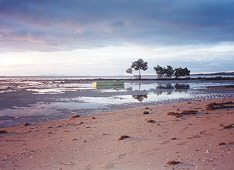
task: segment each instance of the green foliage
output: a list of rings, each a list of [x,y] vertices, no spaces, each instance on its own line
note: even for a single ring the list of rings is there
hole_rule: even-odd
[[[126,71],[127,73],[132,74],[135,76],[132,72],[132,69],[136,70],[134,71],[139,71],[139,75],[138,78],[141,79],[140,69],[141,70],[143,70],[144,71],[148,69],[148,63],[143,61],[142,59],[138,59],[138,60],[133,62],[130,69],[129,67]]]
[[[172,77],[172,76],[174,73],[173,67],[172,67],[169,65],[167,65],[167,68],[165,70],[166,77]]]
[[[188,76],[190,75],[190,71],[185,67],[184,69],[180,67],[181,68],[177,68],[173,69],[174,68],[169,65],[168,64],[166,69],[164,66],[164,68],[158,65],[156,66],[158,67],[154,67],[154,69],[156,72],[157,75],[158,73],[158,77],[161,78],[162,76],[171,77],[174,75],[177,78],[181,76]]]
[[[175,74],[176,78],[180,77],[181,76],[189,76],[190,74],[190,70],[189,70],[185,67],[184,69],[180,67],[181,68],[176,68],[175,71],[174,76]]]
[[[126,73],[132,74],[132,68],[128,68],[126,71]]]
[[[171,77],[174,73],[173,67],[172,67],[169,65],[168,64],[166,69],[164,66],[164,68],[158,65],[156,66],[158,67],[154,67],[154,69],[158,75],[160,79],[164,74],[166,77]]]
[[[137,61],[133,62],[131,68],[134,68],[136,70],[134,71],[143,70],[144,71],[148,69],[148,63],[143,61],[142,59],[138,59]]]
[[[158,65],[156,66],[158,67],[154,67],[154,69],[158,75],[160,79],[161,78],[163,74],[164,76],[165,72],[164,68]]]

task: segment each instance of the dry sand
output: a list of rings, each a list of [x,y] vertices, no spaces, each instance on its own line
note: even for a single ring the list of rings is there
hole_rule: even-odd
[[[13,127],[2,129],[0,136],[0,169],[55,169],[59,170],[76,169],[102,169],[145,170],[178,169],[201,170],[212,170],[210,169],[224,170],[233,169],[234,165],[233,161],[234,157],[233,152],[234,140],[233,136],[234,118],[234,108],[224,108],[212,110],[206,110],[206,105],[212,102],[223,103],[230,101],[234,102],[234,97],[227,99],[221,99],[171,104],[155,106],[151,106],[147,108],[137,108],[96,115],[83,116],[74,118],[24,126]],[[196,115],[185,115],[178,118],[166,114],[169,112],[175,112],[179,113],[189,110],[198,111]],[[175,165],[167,164],[170,163],[179,163]],[[233,104],[228,104],[226,106],[233,106]],[[142,114],[146,111],[150,114]],[[122,140],[118,140],[122,136]]]

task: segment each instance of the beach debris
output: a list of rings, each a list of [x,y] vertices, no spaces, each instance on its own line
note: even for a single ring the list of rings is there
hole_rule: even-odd
[[[216,145],[233,145],[234,143],[234,142],[221,142]]]
[[[82,121],[77,124],[80,125],[84,123]]]
[[[30,123],[26,123],[22,126],[27,126],[32,125]]]
[[[169,112],[168,111],[167,115],[175,116],[177,118],[182,117],[184,115],[195,115],[198,111],[193,110],[189,110],[187,111],[182,111],[181,113]]]
[[[187,102],[187,104],[191,104],[191,102]]]
[[[221,142],[216,145],[225,145],[227,143],[223,142]]]
[[[149,114],[149,112],[148,111],[144,111],[143,114]]]
[[[172,160],[174,161],[170,161],[166,164],[171,165],[175,165],[183,162],[177,161]]]
[[[92,119],[97,119],[94,117],[92,117]]]
[[[75,165],[72,161],[71,163],[70,161],[69,166],[74,165]]]
[[[151,119],[152,120],[147,120],[147,123],[156,123],[156,121]]]
[[[80,117],[78,114],[74,114],[76,115],[71,116],[71,119],[75,118]]]
[[[209,150],[206,151],[206,152],[203,153],[211,153],[211,151]]]
[[[205,135],[206,133],[206,131],[202,131],[198,133],[201,135]]]
[[[145,107],[145,109],[149,109],[149,107]]]
[[[0,130],[0,134],[6,133],[8,132],[4,130]]]
[[[173,138],[170,139],[172,140],[177,140],[177,138],[175,137]]]
[[[179,113],[172,112],[168,112],[167,115],[175,116],[177,118],[181,116]]]
[[[189,139],[200,138],[202,136],[198,135],[193,135],[193,136],[186,138]]]
[[[121,136],[118,140],[122,140],[126,138],[130,138],[130,136],[126,135]]]
[[[182,111],[182,113],[180,114],[187,115],[194,115],[199,111],[192,110],[188,110],[190,111]]]
[[[226,129],[230,129],[234,127],[234,124],[230,124],[230,125],[225,126],[222,128]]]
[[[218,124],[222,127],[226,126],[223,124],[225,123],[223,123]]]
[[[226,108],[234,108],[234,104],[233,106],[234,103],[231,101],[223,103],[216,103],[214,102],[207,105],[206,106],[206,110],[212,110]]]

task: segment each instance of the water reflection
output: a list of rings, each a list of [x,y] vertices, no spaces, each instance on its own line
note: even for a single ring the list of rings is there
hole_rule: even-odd
[[[158,83],[158,87],[157,85],[156,89],[174,89],[174,87],[170,84],[166,84]]]
[[[132,95],[132,98],[137,100],[140,102],[144,102],[142,101],[148,98],[148,95],[156,94],[156,96],[165,95],[172,95],[176,92],[185,92],[189,90],[190,89],[190,85],[188,84],[183,84],[175,83],[177,84],[171,83],[155,83],[156,87],[152,88],[152,83],[150,88],[147,88],[148,84],[137,83],[131,84],[131,87],[127,87],[126,90],[126,91],[131,92],[136,94]],[[134,91],[133,89],[134,87]]]
[[[137,101],[142,102],[143,100],[148,98],[148,96],[146,95],[132,95],[133,98],[139,100]]]
[[[169,89],[178,90],[182,90],[180,89],[186,90],[190,89],[190,88],[189,84],[180,84],[176,83],[175,85],[170,84],[172,83],[166,84],[158,83],[158,87],[157,85],[156,89]]]
[[[15,123],[20,120],[22,115],[24,120],[31,120],[30,116],[34,117],[37,123],[36,119],[45,120],[51,120],[70,117],[73,114],[92,114],[105,112],[132,107],[146,106],[156,104],[161,104],[173,102],[179,102],[187,100],[196,100],[217,98],[221,98],[229,96],[233,97],[233,93],[226,93],[225,91],[221,93],[210,94],[210,92],[202,91],[200,92],[196,89],[204,89],[210,86],[232,85],[232,82],[227,82],[223,83],[217,82],[183,82],[175,83],[167,81],[147,81],[139,83],[135,81],[125,83],[124,86],[107,86],[94,89],[92,84],[90,82],[76,83],[59,82],[55,82],[46,84],[42,82],[39,84],[32,82],[23,86],[23,85],[15,83],[11,85],[12,89],[5,85],[0,86],[0,99],[1,103],[0,108],[0,128],[3,121],[2,126],[11,126],[12,124],[8,122],[14,118]],[[6,89],[17,90],[17,94],[13,92],[2,94],[1,91]]]

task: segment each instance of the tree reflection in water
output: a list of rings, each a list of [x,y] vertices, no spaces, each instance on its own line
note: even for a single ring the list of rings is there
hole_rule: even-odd
[[[148,98],[147,95],[132,95],[133,98],[139,100],[137,101],[142,102],[143,100]]]
[[[159,85],[155,88],[158,89],[170,89],[174,90],[172,89],[177,90],[182,90],[180,89],[185,90],[189,90],[190,88],[189,84],[180,84],[176,83],[175,85],[170,84],[172,83],[164,84],[159,83]]]
[[[178,83],[173,87],[176,89],[188,89],[189,91],[190,87],[189,84],[178,84]]]
[[[188,84],[183,84],[175,83],[177,84],[169,83],[158,83],[156,87],[156,90],[151,88],[152,89],[144,90],[144,93],[147,93],[147,94],[138,94],[132,95],[132,97],[140,102],[144,101],[143,100],[148,98],[148,96],[147,96],[149,91],[150,91],[157,95],[157,96],[164,95],[164,94],[169,95],[173,94],[173,92],[177,91],[181,92],[182,91],[188,91],[190,89],[190,85]],[[138,84],[138,89],[134,92],[141,92],[141,83]],[[126,90],[130,92],[134,91],[132,87],[128,87]]]

